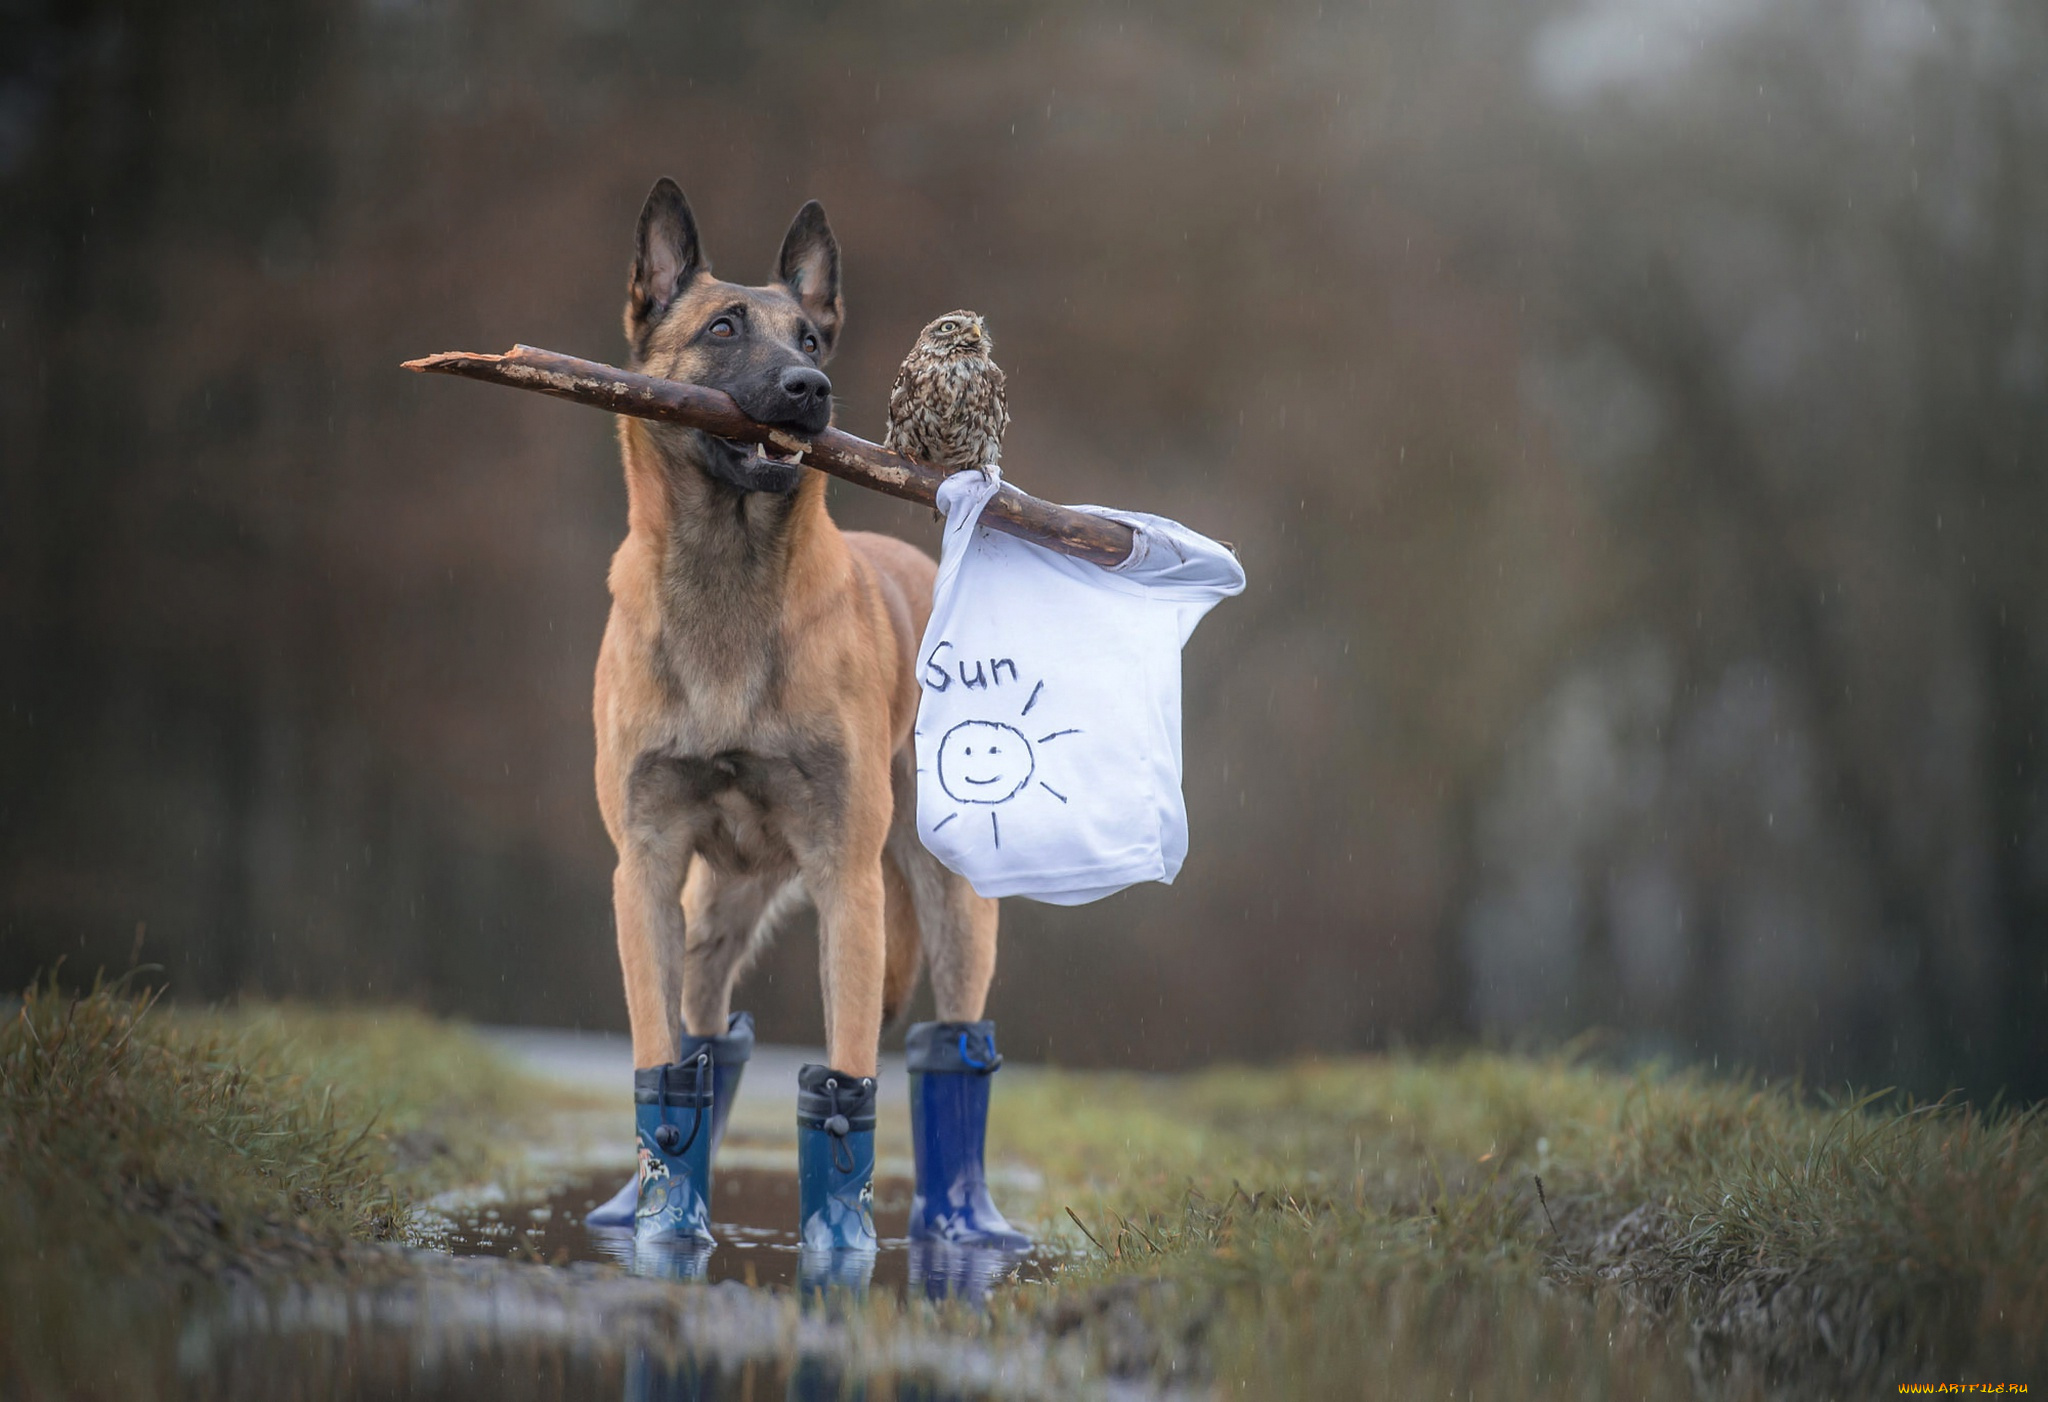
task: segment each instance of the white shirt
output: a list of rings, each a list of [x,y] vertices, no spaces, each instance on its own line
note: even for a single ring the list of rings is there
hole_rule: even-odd
[[[1180,650],[1202,616],[1218,601],[1244,589],[1243,569],[1228,549],[1172,521],[1147,515],[1078,507],[1131,525],[1137,542],[1125,563],[1106,569],[982,527],[978,517],[1001,486],[1000,474],[962,471],[941,484],[937,503],[947,517],[932,615],[916,658],[921,697],[915,737],[919,836],[930,851],[987,897],[1022,895],[1061,905],[1084,904],[1141,881],[1172,882],[1187,854],[1187,819],[1181,788]]]

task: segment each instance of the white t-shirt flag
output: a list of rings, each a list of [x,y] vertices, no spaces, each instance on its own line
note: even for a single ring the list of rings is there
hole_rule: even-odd
[[[918,832],[927,849],[987,898],[1020,895],[1063,906],[1093,901],[1140,881],[1172,882],[1187,854],[1187,819],[1181,787],[1181,647],[1213,604],[1244,589],[1243,569],[1227,548],[1168,519],[1080,506],[1131,525],[1137,541],[1127,561],[1107,569],[980,526],[980,514],[1001,487],[1000,473],[967,470],[941,484],[937,503],[947,517],[932,614],[917,656],[921,696],[915,735]]]

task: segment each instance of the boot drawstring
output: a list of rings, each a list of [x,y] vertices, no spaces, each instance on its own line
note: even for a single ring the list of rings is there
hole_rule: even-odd
[[[979,1057],[969,1051],[970,1033],[964,1030],[959,1034],[958,1047],[960,1057],[969,1067],[984,1073],[992,1073],[1000,1067],[1002,1060],[1000,1053],[996,1052],[991,1041],[986,1058]]]
[[[705,1080],[710,1070],[710,1056],[708,1050],[700,1050],[692,1065],[694,1079],[693,1096],[695,1111],[692,1129],[687,1139],[681,1139],[679,1130],[668,1122],[668,1075],[671,1068],[667,1063],[662,1066],[658,1078],[658,1098],[661,1121],[655,1132],[656,1143],[667,1154],[679,1156],[687,1153],[701,1131],[704,1114]]]
[[[822,1127],[831,1139],[831,1163],[836,1172],[851,1175],[859,1165],[846,1138],[851,1132],[851,1121],[839,1108],[840,1089],[836,1080],[828,1079],[824,1088],[833,1098],[834,1113],[826,1119]],[[840,1162],[843,1153],[846,1162]],[[863,1081],[863,1087],[871,1083]]]

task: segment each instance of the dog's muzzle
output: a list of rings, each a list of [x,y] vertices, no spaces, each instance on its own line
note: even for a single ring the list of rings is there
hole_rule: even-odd
[[[809,366],[786,366],[769,383],[754,385],[733,395],[743,411],[760,421],[808,438],[822,432],[830,420],[832,387],[828,376]],[[711,463],[713,475],[747,492],[791,492],[802,480],[803,469],[797,454],[769,447],[715,440]]]
[[[795,490],[802,480],[805,470],[796,452],[784,453],[766,446],[737,443],[712,437],[706,465],[712,476],[743,491],[752,492],[786,493]]]

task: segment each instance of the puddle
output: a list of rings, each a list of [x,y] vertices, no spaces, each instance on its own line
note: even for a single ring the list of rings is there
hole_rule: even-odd
[[[830,1402],[890,1398],[908,1402],[983,1402],[994,1394],[912,1375],[873,1379],[818,1359],[764,1360],[725,1364],[647,1349],[617,1357],[590,1356],[546,1347],[488,1345],[428,1367],[408,1358],[409,1340],[371,1336],[325,1350],[308,1350],[303,1342],[246,1344],[218,1369],[185,1380],[184,1396],[194,1402],[273,1402],[286,1398],[319,1398],[334,1402],[392,1402],[393,1398],[438,1402],[581,1402],[599,1398],[633,1402]]]
[[[881,1249],[872,1262],[820,1259],[801,1250],[797,1236],[798,1190],[794,1173],[747,1166],[721,1167],[716,1174],[713,1196],[716,1244],[707,1257],[637,1259],[629,1231],[592,1231],[584,1226],[584,1214],[609,1197],[625,1176],[617,1170],[577,1180],[540,1201],[488,1204],[454,1211],[435,1244],[457,1256],[487,1256],[562,1265],[583,1261],[621,1265],[639,1274],[727,1282],[768,1289],[841,1285],[893,1294],[980,1299],[989,1289],[1049,1280],[1058,1272],[1058,1256],[1034,1252],[1022,1258],[909,1241],[906,1235],[913,1188],[909,1179],[877,1178],[873,1211]]]
[[[858,1380],[828,1366],[766,1359],[731,1365],[642,1349],[619,1356],[594,1355],[547,1344],[486,1342],[445,1358],[421,1360],[404,1332],[368,1329],[343,1340],[309,1340],[303,1337],[244,1339],[215,1365],[186,1378],[185,1397],[247,1402],[317,1397],[339,1402],[370,1402],[375,1399],[432,1399],[436,1402],[566,1402],[570,1399],[616,1398],[628,1401],[752,1402],[756,1399],[858,1396]]]
[[[1090,1369],[1079,1344],[1031,1332],[1004,1339],[951,1329],[945,1316],[885,1308],[877,1318],[828,1288],[846,1286],[869,1298],[980,1302],[989,1291],[1052,1278],[1063,1261],[1056,1248],[1020,1258],[906,1240],[912,1185],[908,1178],[877,1178],[875,1205],[881,1252],[849,1262],[799,1249],[795,1174],[777,1168],[735,1164],[717,1172],[714,1248],[685,1262],[637,1259],[629,1233],[590,1232],[583,1217],[623,1181],[617,1170],[578,1179],[544,1199],[447,1209],[426,1247],[389,1248],[401,1271],[370,1283],[308,1281],[238,1289],[187,1321],[179,1346],[180,1396],[238,1402],[362,1402],[393,1397],[454,1402],[556,1402],[592,1398],[639,1402],[752,1402],[756,1399],[962,1399],[1077,1396]],[[677,1278],[705,1284],[677,1290]]]
[[[390,1398],[440,1402],[746,1402],[886,1398],[979,1402],[994,1396],[1072,1397],[1079,1375],[1072,1361],[1050,1368],[1050,1355],[1027,1344],[1004,1355],[973,1339],[868,1337],[855,1314],[797,1308],[792,1299],[729,1284],[680,1294],[663,1285],[580,1268],[536,1270],[493,1261],[439,1259],[443,1264],[402,1285],[370,1290],[318,1285],[237,1294],[222,1309],[189,1321],[179,1349],[179,1380],[165,1394],[186,1402],[384,1402]]]

